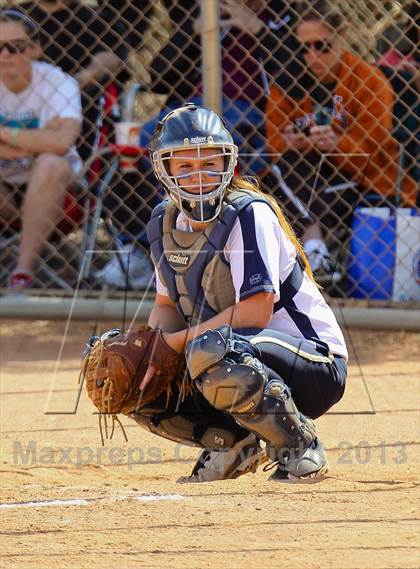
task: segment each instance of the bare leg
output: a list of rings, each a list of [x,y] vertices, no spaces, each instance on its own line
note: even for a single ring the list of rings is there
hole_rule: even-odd
[[[26,190],[22,211],[22,233],[20,251],[16,271],[31,271],[36,267],[37,258],[41,252],[48,237],[55,227],[61,215],[66,188],[74,181],[74,174],[65,158],[50,154],[42,154],[36,160]]]
[[[20,213],[16,205],[13,193],[9,188],[4,185],[3,186],[0,180],[0,226],[1,230],[7,229],[13,224],[15,220],[19,219]]]

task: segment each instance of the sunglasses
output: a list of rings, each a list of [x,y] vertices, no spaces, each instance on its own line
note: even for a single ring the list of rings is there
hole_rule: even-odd
[[[330,52],[333,48],[332,42],[327,40],[317,40],[301,43],[301,48],[304,54],[313,49],[321,53],[326,53]]]
[[[23,40],[14,40],[16,41],[11,40],[13,41],[0,42],[0,53],[5,49],[7,49],[8,53],[12,55],[16,54],[20,54],[24,52],[29,46],[30,42]]]

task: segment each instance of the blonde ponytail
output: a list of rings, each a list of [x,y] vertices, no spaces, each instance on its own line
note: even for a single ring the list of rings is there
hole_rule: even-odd
[[[293,244],[296,248],[297,254],[306,272],[312,281],[316,282],[313,275],[310,265],[302,245],[287,219],[279,204],[275,198],[263,192],[259,187],[254,179],[253,180],[238,176],[233,178],[228,191],[236,191],[241,189],[252,192],[264,198],[271,206],[275,212],[279,221],[280,225],[287,237]]]

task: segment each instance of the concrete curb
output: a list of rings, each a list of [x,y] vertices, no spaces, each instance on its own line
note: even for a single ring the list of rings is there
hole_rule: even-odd
[[[38,297],[32,296],[11,296],[0,297],[0,318],[6,318],[66,320],[70,317],[72,320],[115,321],[123,317],[125,304],[126,320],[131,320],[135,317],[137,322],[146,322],[153,305],[153,296],[147,296],[138,300],[128,299],[126,303],[123,299]],[[420,331],[420,309],[409,309],[333,306],[333,310],[340,324],[346,327],[371,329]]]

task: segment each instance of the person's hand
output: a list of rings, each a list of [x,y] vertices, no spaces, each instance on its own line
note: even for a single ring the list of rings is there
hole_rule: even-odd
[[[310,138],[302,131],[296,131],[294,125],[287,125],[283,133],[283,135],[286,145],[286,149],[292,149],[302,151],[308,151],[311,149],[312,145]]]
[[[254,10],[248,7],[243,0],[222,0],[221,7],[222,14],[228,14],[227,18],[223,17],[221,20],[221,27],[234,27],[255,35],[259,33],[265,24],[259,19]]]
[[[32,155],[27,151],[25,151],[18,148],[14,148],[9,145],[5,144],[0,141],[0,159],[12,160],[21,158],[25,158]]]
[[[183,349],[185,342],[186,334],[185,330],[180,332],[172,333],[163,332],[162,336],[166,343],[174,350],[179,353],[183,353]],[[153,364],[149,364],[148,368],[139,385],[141,390],[145,389],[150,382],[153,378],[156,372],[156,368]]]
[[[315,126],[311,127],[310,132],[310,140],[314,147],[315,147],[321,152],[326,153],[330,153],[335,151],[337,147],[338,143],[338,139],[337,135],[333,129],[330,125],[324,125],[322,126]]]

